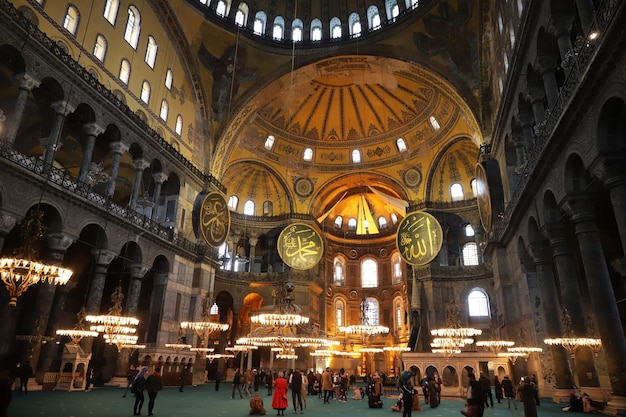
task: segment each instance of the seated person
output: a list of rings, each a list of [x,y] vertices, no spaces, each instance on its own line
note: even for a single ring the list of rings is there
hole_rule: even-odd
[[[576,412],[583,412],[583,403],[582,398],[575,395],[574,391],[570,391],[569,396],[569,406],[565,407],[562,409],[563,411]]]
[[[395,405],[391,406],[391,408],[393,411],[402,412],[403,410],[403,398],[402,394],[400,394]]]
[[[363,396],[361,389],[358,387],[354,387],[353,392],[353,399],[356,400],[360,400],[364,397]]]
[[[582,398],[581,396],[583,407],[583,412],[588,413],[595,413],[599,412],[599,410],[595,403],[589,396],[587,393],[583,393]]]
[[[250,410],[249,414],[252,415],[265,415],[266,411],[264,407],[262,398],[259,397],[258,393],[255,393],[253,397],[250,400]]]

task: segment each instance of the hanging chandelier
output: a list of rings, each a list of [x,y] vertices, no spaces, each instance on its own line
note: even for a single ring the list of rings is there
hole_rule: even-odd
[[[212,360],[219,359],[230,359],[236,357],[232,354],[222,353],[210,353],[204,356],[208,359],[210,363],[214,361]]]
[[[97,331],[89,330],[85,329],[86,310],[83,306],[79,311],[76,316],[76,323],[72,329],[60,329],[56,330],[56,334],[60,336],[68,336],[71,340],[74,345],[78,345],[83,338],[90,337],[98,337],[99,333]]]
[[[202,301],[202,311],[200,317],[200,321],[186,321],[180,323],[180,328],[183,329],[193,330],[199,338],[201,347],[203,347],[212,333],[216,331],[225,331],[229,329],[229,324],[213,322],[210,319],[210,313],[211,301],[208,293]]]
[[[432,352],[443,354],[446,358],[461,353],[461,349],[468,345],[474,343],[473,337],[482,334],[482,330],[474,328],[462,327],[458,318],[459,314],[459,309],[455,302],[451,301],[447,307],[446,327],[431,330],[431,335],[435,337],[431,344]]]
[[[501,340],[497,338],[496,333],[496,325],[492,319],[492,321],[489,326],[490,330],[490,340],[478,341],[476,342],[476,346],[492,351],[494,354],[498,355],[504,348],[508,348],[514,346],[515,342],[507,340]]]
[[[373,318],[369,316],[368,312],[369,310],[369,305],[364,297],[360,304],[360,315],[361,323],[359,324],[339,327],[339,331],[348,334],[354,334],[363,336],[365,339],[370,336],[389,333],[389,327],[376,324],[370,324],[370,322]]]
[[[73,272],[69,269],[32,260],[39,255],[35,245],[43,238],[46,228],[43,223],[44,212],[38,209],[32,209],[20,225],[20,230],[24,245],[16,249],[14,253],[15,257],[0,258],[0,277],[4,283],[9,293],[9,306],[14,308],[17,304],[17,299],[31,286],[41,282],[47,282],[54,285],[63,285],[68,282]]]
[[[572,320],[566,308],[562,310],[561,320],[564,330],[564,337],[544,339],[544,343],[548,345],[559,345],[565,348],[572,358],[575,356],[575,352],[581,347],[587,347],[593,350],[596,355],[602,347],[602,342],[600,338],[578,337],[574,336],[571,328]]]

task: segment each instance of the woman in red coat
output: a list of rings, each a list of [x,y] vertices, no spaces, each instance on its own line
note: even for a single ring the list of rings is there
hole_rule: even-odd
[[[281,371],[279,371],[277,379],[273,382],[274,390],[272,401],[272,407],[278,411],[278,415],[284,416],[284,411],[288,406],[287,394],[288,388],[288,383],[284,377],[284,373]]]

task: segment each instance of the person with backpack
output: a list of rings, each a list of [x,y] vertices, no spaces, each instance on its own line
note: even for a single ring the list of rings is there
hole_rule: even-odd
[[[401,374],[400,379],[400,388],[402,395],[402,400],[403,408],[402,406],[403,417],[411,417],[413,405],[413,395],[415,391],[415,386],[414,388],[411,379],[417,374],[418,368],[414,365],[409,368],[409,371],[405,371]]]
[[[131,391],[135,396],[134,409],[134,415],[140,415],[143,404],[145,399],[144,392],[146,380],[147,367],[142,367],[140,371],[136,375],[131,385]]]

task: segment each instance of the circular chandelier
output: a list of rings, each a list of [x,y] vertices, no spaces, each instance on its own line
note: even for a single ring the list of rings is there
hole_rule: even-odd
[[[462,348],[470,344],[474,343],[473,337],[482,334],[482,330],[473,328],[462,327],[458,318],[459,314],[459,309],[455,302],[451,301],[447,307],[446,327],[431,330],[431,335],[435,337],[431,345],[433,353],[441,353],[448,357],[460,353]]]
[[[512,341],[500,340],[488,340],[484,341],[477,341],[475,346],[487,348],[497,354],[504,348],[512,347],[516,343]]]
[[[482,334],[482,330],[473,328],[451,327],[441,328],[431,330],[431,335],[439,337],[452,338],[467,338],[480,335]],[[468,343],[473,343],[472,339],[472,342]]]
[[[216,331],[225,331],[229,329],[229,324],[225,323],[212,322],[210,319],[210,311],[211,305],[210,295],[207,293],[202,302],[202,310],[199,321],[185,321],[180,323],[180,328],[183,329],[193,330],[200,340],[200,343],[203,347],[211,334]],[[182,334],[179,332],[179,340],[182,340]]]
[[[384,351],[397,352],[402,352],[411,351],[411,348],[407,346],[387,346],[382,348]]]
[[[274,313],[261,313],[250,316],[252,323],[264,325],[275,326],[291,326],[303,324],[307,324],[309,322],[309,318],[301,315],[297,313],[281,313],[278,312]]]
[[[56,335],[63,336],[68,336],[71,340],[74,345],[78,345],[83,338],[88,337],[98,337],[99,333],[93,330],[86,330],[84,327],[84,322],[86,318],[86,311],[83,306],[79,311],[76,316],[76,323],[72,329],[59,329],[55,331]]]
[[[544,350],[543,349],[538,347],[523,346],[519,346],[517,347],[511,347],[506,349],[510,353],[514,353],[521,357],[528,358],[528,356],[532,353],[540,353]]]
[[[588,347],[592,349],[594,353],[598,353],[602,346],[602,342],[600,338],[577,337],[574,336],[571,328],[572,321],[567,309],[563,309],[562,312],[561,319],[564,329],[564,337],[544,339],[544,343],[550,345],[558,345],[562,346],[567,350],[571,357],[574,357],[576,350],[581,347]]]
[[[192,348],[192,345],[191,344],[181,343],[166,343],[165,346],[167,348],[175,349],[173,350],[177,353],[178,353],[185,349],[190,348],[188,349]]]
[[[350,334],[367,335],[374,335],[381,334],[385,333],[385,334],[389,332],[389,328],[381,325],[377,325],[359,324],[360,325],[341,326],[338,331]]]
[[[206,359],[208,359],[210,363],[211,362],[216,359],[230,359],[236,357],[232,354],[222,353],[210,353],[206,355]]]

